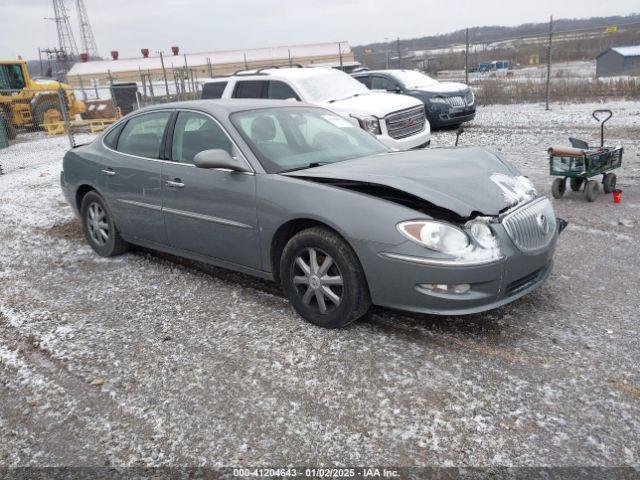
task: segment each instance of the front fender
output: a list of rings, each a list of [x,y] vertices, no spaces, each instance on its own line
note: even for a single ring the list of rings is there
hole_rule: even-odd
[[[257,213],[260,230],[260,239],[263,269],[269,270],[271,265],[271,247],[274,236],[280,227],[290,221],[300,219],[312,220],[326,225],[340,234],[351,246],[360,259],[365,252],[376,252],[394,247],[407,241],[396,229],[396,224],[404,220],[427,217],[423,214],[404,206],[369,195],[321,183],[275,174],[257,175],[256,189]]]

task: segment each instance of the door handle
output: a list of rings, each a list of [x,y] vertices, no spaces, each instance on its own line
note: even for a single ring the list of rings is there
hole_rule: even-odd
[[[108,176],[112,176],[116,175],[116,172],[111,169],[105,169],[101,170],[101,173]]]
[[[176,179],[173,181],[166,181],[165,184],[167,187],[172,188],[182,188],[185,186],[184,183],[181,182],[180,179]]]

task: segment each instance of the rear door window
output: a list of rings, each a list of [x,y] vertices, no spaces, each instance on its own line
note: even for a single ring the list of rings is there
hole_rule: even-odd
[[[193,163],[193,159],[197,153],[211,149],[220,149],[225,150],[232,156],[237,155],[231,141],[222,128],[211,118],[205,115],[193,112],[180,112],[175,125],[173,137],[172,154],[172,160],[183,163]]]
[[[159,159],[162,140],[167,123],[171,115],[171,111],[163,111],[161,112],[155,112],[137,116],[130,119],[124,127],[118,139],[117,147],[117,151],[128,154],[148,158]]]
[[[222,98],[223,93],[228,83],[229,82],[215,82],[205,83],[202,89],[202,99],[218,99]]]
[[[234,91],[233,98],[248,98],[255,99],[266,98],[266,89],[268,82],[261,80],[246,80],[242,81],[237,81]]]
[[[284,100],[289,99],[293,99],[300,100],[298,96],[290,86],[284,82],[275,80],[269,81],[268,92],[268,99],[280,99]]]

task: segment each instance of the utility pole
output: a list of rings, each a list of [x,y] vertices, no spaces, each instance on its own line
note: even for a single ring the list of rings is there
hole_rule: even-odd
[[[465,59],[465,84],[467,84],[468,86],[469,80],[468,58],[469,56],[469,30],[470,29],[466,28],[466,38]]]
[[[402,61],[400,43],[400,39],[398,36],[397,41],[397,45],[398,61],[399,69],[402,69]]]
[[[547,68],[546,91],[545,95],[546,99],[546,111],[550,110],[549,104],[550,102],[550,91],[551,73],[552,51],[553,26],[553,16],[550,17],[549,32],[548,52],[547,59]]]
[[[166,91],[165,89],[166,94],[165,96],[168,102],[170,98],[168,86],[168,81],[162,52],[158,52],[160,57],[162,70],[163,72],[165,87]]]
[[[343,60],[341,48],[341,43],[339,42],[338,41],[339,58],[340,66],[340,70],[343,71],[344,71],[343,64]]]
[[[385,68],[388,69],[389,69],[389,47],[390,39],[385,37],[385,43],[386,61]]]

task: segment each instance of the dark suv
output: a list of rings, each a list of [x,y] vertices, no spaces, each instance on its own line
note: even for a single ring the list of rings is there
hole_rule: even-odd
[[[399,93],[415,97],[424,103],[428,119],[432,127],[454,126],[474,119],[476,110],[474,94],[470,87],[462,83],[448,82],[440,82],[420,72],[411,70],[376,70],[356,73],[352,76],[373,91],[383,91],[393,93]]]

